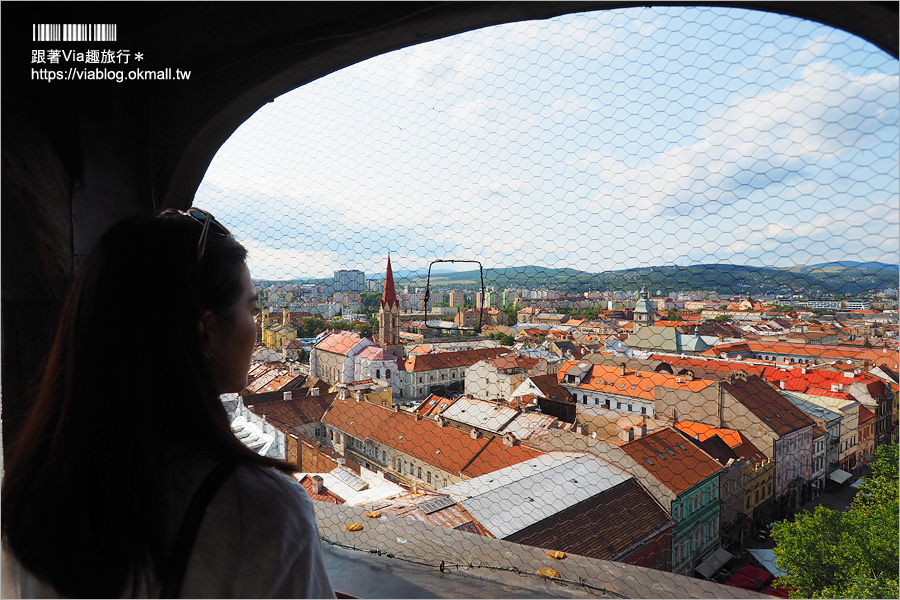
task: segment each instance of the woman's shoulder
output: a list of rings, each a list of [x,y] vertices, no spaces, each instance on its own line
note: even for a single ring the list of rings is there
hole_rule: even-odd
[[[241,464],[235,468],[233,475],[223,485],[223,490],[218,501],[214,501],[212,508],[217,504],[226,511],[235,512],[234,517],[245,523],[249,520],[259,521],[258,525],[269,523],[278,523],[280,528],[287,534],[291,528],[299,528],[309,532],[315,521],[313,504],[306,491],[296,479],[274,468],[248,464]]]
[[[186,597],[219,597],[230,596],[267,597],[330,597],[332,593],[324,564],[312,500],[297,480],[273,468],[241,463],[224,483],[220,491],[211,502],[196,542],[184,590]]]

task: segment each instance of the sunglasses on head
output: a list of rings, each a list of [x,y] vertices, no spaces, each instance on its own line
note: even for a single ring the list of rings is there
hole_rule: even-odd
[[[202,230],[197,245],[198,261],[202,258],[205,252],[206,242],[210,231],[220,236],[227,237],[231,235],[227,228],[222,224],[209,212],[199,208],[191,207],[185,211],[174,209],[166,209],[160,214],[179,214],[190,218],[202,225]]]

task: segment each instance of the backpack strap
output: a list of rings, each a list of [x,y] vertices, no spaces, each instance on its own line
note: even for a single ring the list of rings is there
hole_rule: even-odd
[[[182,521],[164,578],[160,598],[178,598],[180,593],[188,562],[207,507],[224,482],[233,472],[238,464],[232,461],[228,461],[219,464],[208,474],[196,491],[189,505]]]

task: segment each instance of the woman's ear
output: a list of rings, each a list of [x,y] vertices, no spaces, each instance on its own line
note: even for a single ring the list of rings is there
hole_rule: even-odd
[[[211,350],[214,344],[219,328],[219,323],[213,312],[207,309],[202,312],[197,324],[204,352],[207,356],[211,355]]]

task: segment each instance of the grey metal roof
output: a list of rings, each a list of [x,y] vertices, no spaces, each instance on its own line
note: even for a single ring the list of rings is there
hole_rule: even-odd
[[[812,396],[808,394],[786,390],[778,390],[780,394],[786,398],[793,404],[809,416],[816,418],[820,418],[827,423],[838,420],[842,418],[841,414],[825,406],[820,405],[812,401]]]
[[[642,298],[636,302],[633,312],[638,313],[656,313],[656,308],[652,304],[650,300]]]
[[[526,439],[536,430],[542,426],[549,427],[557,418],[538,412],[526,412],[518,415],[498,433],[512,433],[519,439]]]
[[[462,397],[445,409],[442,414],[446,418],[471,426],[491,431],[499,432],[505,426],[517,415],[518,411],[508,406],[476,399]]]
[[[589,454],[573,452],[551,452],[524,462],[469,480],[446,487],[441,490],[459,503],[498,538],[506,537],[579,502],[604,491],[631,478],[629,474]]]
[[[420,504],[419,507],[425,514],[430,514],[454,505],[456,501],[448,496],[445,496]]]
[[[351,471],[340,466],[331,471],[330,474],[337,478],[343,483],[349,486],[355,491],[361,491],[369,488],[369,484],[358,477]]]

